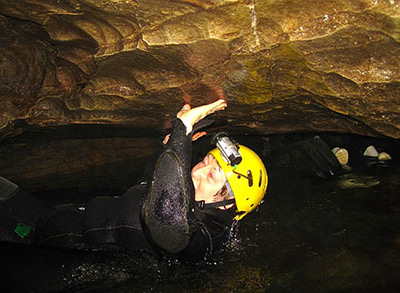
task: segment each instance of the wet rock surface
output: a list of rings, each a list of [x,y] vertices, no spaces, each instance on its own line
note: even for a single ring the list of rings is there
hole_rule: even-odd
[[[252,131],[263,134],[302,131],[331,131],[376,136],[400,137],[400,124],[398,95],[400,88],[399,1],[327,1],[317,4],[313,1],[228,0],[224,1],[109,1],[75,0],[55,1],[1,0],[0,13],[1,62],[0,67],[0,135],[4,137],[25,131],[28,126],[38,126],[74,124],[124,124],[136,129],[167,129],[172,117],[185,101],[197,105],[224,96],[228,101],[230,110],[219,114],[219,118],[238,131]]]

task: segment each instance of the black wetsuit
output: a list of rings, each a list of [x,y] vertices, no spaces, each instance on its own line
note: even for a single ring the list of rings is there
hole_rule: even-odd
[[[171,135],[167,144],[160,144],[145,173],[144,182],[131,188],[119,198],[105,197],[97,197],[88,202],[83,211],[73,208],[54,209],[46,206],[33,196],[21,189],[14,190],[0,201],[0,241],[3,241],[71,248],[119,248],[133,250],[139,250],[151,248],[163,254],[174,255],[185,261],[198,261],[211,254],[226,240],[234,214],[233,209],[225,211],[214,208],[198,208],[194,198],[194,189],[191,177],[192,133],[186,136],[186,128],[180,119],[175,119]]]

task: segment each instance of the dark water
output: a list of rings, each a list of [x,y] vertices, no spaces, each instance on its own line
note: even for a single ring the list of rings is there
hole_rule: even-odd
[[[227,250],[216,256],[215,261],[200,267],[188,267],[176,265],[161,266],[158,278],[128,281],[114,288],[109,292],[314,292],[395,292],[400,284],[400,167],[381,163],[373,162],[356,168],[351,172],[328,181],[323,181],[311,178],[284,178],[280,176],[271,176],[266,200],[257,213],[250,214],[242,221],[238,235]]]

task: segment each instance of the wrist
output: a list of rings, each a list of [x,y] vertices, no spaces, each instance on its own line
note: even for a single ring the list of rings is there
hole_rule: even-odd
[[[189,122],[187,119],[183,119],[179,117],[177,118],[182,121],[182,122],[186,128],[186,135],[187,135],[192,132],[193,129],[193,125],[190,120]]]

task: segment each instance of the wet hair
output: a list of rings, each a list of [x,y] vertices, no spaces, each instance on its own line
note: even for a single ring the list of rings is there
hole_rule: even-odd
[[[227,187],[225,183],[224,185],[216,194],[214,198],[215,202],[224,201],[229,199],[232,198],[232,197],[229,192]],[[227,204],[229,205],[224,205],[218,208],[225,210],[229,210],[227,209],[233,208],[231,207],[235,205],[233,204]]]
[[[218,200],[216,201],[221,201],[228,200],[230,198],[230,194],[229,193],[226,185],[224,183],[224,186],[216,193],[215,198],[216,199]]]
[[[227,187],[225,183],[224,185],[214,196],[214,202],[217,202],[227,200],[231,198],[231,196]],[[219,167],[222,169],[218,161],[216,161]]]

